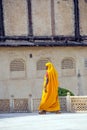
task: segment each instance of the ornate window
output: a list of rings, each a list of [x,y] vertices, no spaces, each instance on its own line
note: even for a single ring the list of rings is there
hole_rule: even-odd
[[[71,76],[75,75],[75,60],[72,58],[64,58],[61,63],[62,75],[65,76]]]
[[[21,59],[16,59],[12,61],[11,60],[10,67],[10,71],[24,71],[25,69],[24,61]]]
[[[87,58],[85,59],[84,60],[84,74],[87,75]]]
[[[41,59],[37,61],[37,70],[45,70],[45,68],[46,70],[45,63],[51,60],[48,58],[45,59]]]
[[[85,59],[84,64],[86,70],[87,68],[87,59]]]
[[[73,59],[69,58],[65,58],[62,62],[62,69],[73,69],[75,67],[75,63],[74,63]]]
[[[39,78],[43,78],[44,72],[46,69],[45,65],[48,61],[52,61],[48,58],[41,58],[43,59],[39,59],[37,62],[36,68],[37,70],[37,77]]]
[[[21,78],[25,77],[25,61],[22,59],[18,59],[20,58],[16,59],[15,59],[11,61],[10,66],[10,70],[11,78]]]

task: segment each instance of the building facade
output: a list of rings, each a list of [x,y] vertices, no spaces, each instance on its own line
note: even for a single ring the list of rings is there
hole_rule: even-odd
[[[60,87],[66,88],[72,91],[76,95],[87,95],[87,0],[14,0],[0,0],[0,99],[9,99],[13,96],[16,98],[27,98],[30,94],[35,98],[40,98],[42,90],[43,82],[43,77],[45,73],[45,66],[44,66],[47,61],[52,61],[58,71],[60,84]]]

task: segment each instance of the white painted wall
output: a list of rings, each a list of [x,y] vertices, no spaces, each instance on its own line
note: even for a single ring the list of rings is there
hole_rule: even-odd
[[[0,98],[10,98],[12,94],[16,98],[21,98],[28,97],[30,93],[35,99],[35,97],[40,98],[42,93],[43,77],[45,73],[45,70],[38,70],[36,69],[37,63],[38,60],[44,58],[50,58],[51,62],[52,61],[56,68],[59,74],[60,87],[62,87],[66,88],[70,90],[76,95],[78,94],[78,79],[77,74],[78,76],[78,70],[80,70],[81,77],[80,80],[80,88],[82,92],[82,93],[80,94],[85,95],[87,94],[87,75],[86,71],[84,67],[84,59],[87,59],[87,47],[22,47],[16,48],[18,47],[9,48],[1,47],[0,50]],[[11,77],[10,67],[10,63],[13,59],[17,59],[18,58],[24,59],[26,67],[25,72],[25,76],[23,77],[20,76],[18,77],[17,78],[19,72],[15,75],[16,77],[14,78]],[[75,75],[71,76],[64,76],[62,75],[61,62],[65,57],[71,57],[75,59],[76,65],[76,70]],[[30,58],[30,54],[32,54],[32,58]]]

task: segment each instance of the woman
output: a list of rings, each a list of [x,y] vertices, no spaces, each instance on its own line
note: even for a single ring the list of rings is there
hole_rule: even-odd
[[[56,70],[51,62],[47,62],[49,63],[46,63],[46,75],[44,77],[44,83],[43,88],[42,97],[39,107],[39,114],[45,114],[47,110],[48,113],[49,112],[53,112],[60,113],[60,106],[58,98],[58,88],[59,84],[58,79],[58,75]]]

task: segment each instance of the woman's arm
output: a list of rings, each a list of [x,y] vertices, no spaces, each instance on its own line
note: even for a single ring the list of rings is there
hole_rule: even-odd
[[[44,87],[45,92],[47,92],[47,87],[48,81],[48,77],[46,77],[46,83]]]

